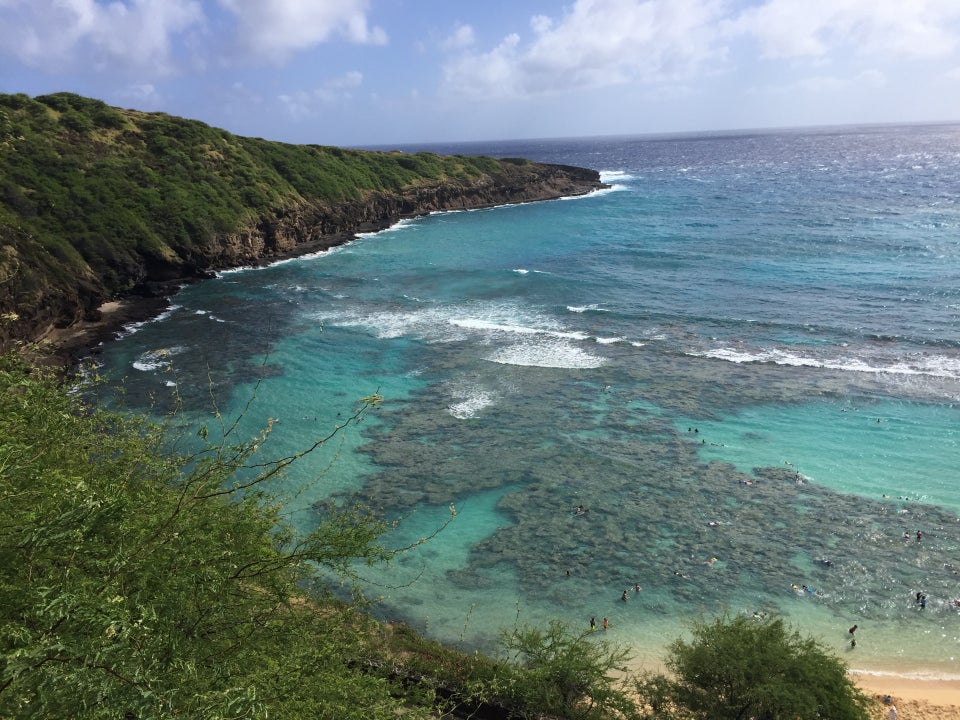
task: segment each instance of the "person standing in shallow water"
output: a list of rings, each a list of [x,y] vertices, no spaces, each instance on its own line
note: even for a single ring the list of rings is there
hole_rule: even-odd
[[[590,622],[590,630],[591,632],[595,631],[596,627],[595,617],[591,617]]]

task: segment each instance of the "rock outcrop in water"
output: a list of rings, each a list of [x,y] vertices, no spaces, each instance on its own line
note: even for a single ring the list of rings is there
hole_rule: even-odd
[[[584,194],[602,186],[597,171],[511,159],[363,151],[313,145],[299,146],[234,135],[198,122],[161,114],[118,109],[68,92],[32,98],[25,95],[0,95],[0,352],[21,341],[33,341],[81,323],[98,321],[104,301],[134,297],[164,297],[183,283],[209,276],[215,270],[267,262],[332,247],[352,239],[357,232],[385,228],[400,219],[442,210],[467,209]]]

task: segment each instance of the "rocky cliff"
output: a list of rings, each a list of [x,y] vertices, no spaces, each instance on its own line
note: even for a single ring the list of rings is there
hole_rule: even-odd
[[[258,264],[334,246],[353,238],[357,232],[387,228],[399,220],[441,211],[474,209],[512,203],[531,202],[584,194],[602,187],[597,171],[567,166],[531,163],[523,176],[498,181],[485,177],[476,182],[447,181],[406,189],[400,192],[371,192],[364,198],[335,203],[303,201],[262,216],[240,232],[219,236],[192,260],[191,267],[213,270],[248,264]],[[167,268],[173,277],[160,277],[163,273],[156,267],[143,279],[184,279],[183,265]]]
[[[18,343],[35,341],[78,324],[98,321],[103,303],[120,298],[164,297],[182,284],[209,276],[214,270],[264,263],[341,244],[359,232],[384,228],[401,219],[441,210],[468,209],[587,193],[601,186],[598,173],[592,170],[513,159],[361,151],[312,145],[297,146],[237,136],[199,122],[165,115],[112,108],[102,102],[67,93],[46,96],[0,95],[0,351]]]

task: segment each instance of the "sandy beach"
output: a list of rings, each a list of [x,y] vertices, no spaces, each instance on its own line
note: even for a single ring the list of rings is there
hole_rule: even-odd
[[[898,720],[960,720],[960,680],[930,680],[907,678],[891,675],[867,674],[852,672],[851,677],[864,692],[876,701],[871,716],[877,720],[887,720],[889,716],[889,706],[896,706]],[[884,702],[884,698],[889,695],[890,703]]]
[[[114,338],[128,324],[148,320],[157,316],[169,306],[169,298],[165,296],[155,297],[133,297],[105,302],[98,309],[96,320],[84,320],[64,328],[53,328],[36,342],[35,360],[44,364],[70,368],[85,357],[96,354],[100,345],[104,342]]]
[[[960,679],[952,680],[903,676],[897,671],[861,671],[849,670],[849,677],[873,703],[870,709],[871,720],[889,720],[889,711],[891,706],[897,707],[897,720],[960,720]],[[659,673],[667,672],[662,663],[648,661],[629,668],[632,673],[641,674],[648,672]]]

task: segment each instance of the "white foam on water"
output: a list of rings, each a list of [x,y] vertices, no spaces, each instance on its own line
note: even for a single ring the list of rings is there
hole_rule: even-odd
[[[874,359],[868,361],[858,357],[817,357],[780,349],[758,349],[748,350],[726,347],[700,352],[690,352],[691,356],[705,357],[736,363],[769,363],[802,367],[810,367],[864,373],[906,375],[923,375],[951,379],[960,379],[960,357],[940,355],[927,355],[899,358],[889,361]]]
[[[567,331],[543,327],[504,323],[478,318],[451,318],[450,323],[455,326],[467,329],[498,333],[507,333],[525,335],[544,335],[552,337],[579,340],[586,340],[589,336],[585,333],[577,331]]]
[[[530,271],[526,269],[521,268],[517,268],[513,270],[513,272],[520,275],[524,275],[529,274]]]
[[[231,268],[223,269],[215,271],[215,277],[222,278],[231,275],[254,270],[261,269],[259,266],[244,265],[242,266],[238,266]]]
[[[593,304],[578,306],[572,306],[570,305],[566,306],[567,311],[578,314],[582,314],[588,312],[599,312],[604,313],[609,312],[609,310],[602,308],[597,304],[593,303]]]
[[[209,311],[201,309],[198,309],[193,312],[194,315],[207,317],[214,322],[223,323],[229,322],[228,321],[218,317]]]
[[[953,682],[960,681],[960,675],[942,672],[930,671],[914,671],[898,672],[882,670],[875,670],[857,669],[851,668],[848,672],[852,675],[859,675],[882,678],[903,679],[923,681],[938,681]]]
[[[584,341],[590,338],[587,333],[566,329],[548,316],[529,309],[510,304],[478,303],[467,305],[441,306],[419,306],[411,310],[401,310],[366,313],[351,308],[345,311],[319,314],[314,317],[328,326],[365,327],[374,331],[380,338],[413,337],[430,342],[449,342],[470,339],[488,342],[504,341],[516,336],[542,336],[568,340]]]
[[[601,182],[608,184],[620,181],[621,182],[627,181],[635,179],[635,176],[623,170],[601,170],[599,174]]]
[[[503,346],[491,352],[485,359],[498,363],[525,366],[567,368],[595,368],[604,364],[606,359],[594,355],[579,347],[578,343],[592,340],[601,344],[616,342],[621,338],[606,339],[594,338],[584,332],[565,328],[545,314],[508,304],[478,304],[462,306],[423,307],[408,311],[390,311],[365,314],[326,314],[315,318],[329,326],[364,327],[373,330],[379,338],[415,337],[427,342],[440,343],[470,340],[485,345]]]
[[[466,339],[466,334],[450,323],[450,309],[431,307],[425,307],[409,311],[384,311],[364,314],[352,308],[341,314],[324,314],[316,317],[325,325],[330,326],[366,328],[374,332],[378,338],[388,339],[412,336],[430,342],[450,342]]]
[[[167,309],[155,317],[147,320],[135,322],[124,325],[120,331],[115,335],[118,340],[129,336],[137,332],[145,326],[152,323],[161,322],[169,318],[175,312],[181,308],[181,305],[170,305]]]
[[[369,232],[359,233],[355,234],[357,238],[366,238],[374,236],[398,231],[403,229],[408,228],[416,222],[416,218],[406,218],[400,220],[386,228],[380,230]]]
[[[452,416],[459,419],[468,419],[474,417],[483,409],[494,404],[497,398],[495,394],[485,391],[478,391],[476,394],[469,396],[458,402],[450,405],[447,409]]]
[[[585,198],[590,198],[605,195],[616,192],[627,190],[628,186],[621,184],[614,184],[609,187],[598,189],[582,195],[570,196],[559,198],[561,200],[577,200]]]
[[[588,353],[573,344],[562,342],[552,338],[544,338],[539,342],[521,343],[500,349],[490,354],[486,359],[499,364],[533,367],[543,367],[567,369],[581,369],[598,368],[605,364],[606,360]]]
[[[172,356],[185,352],[186,348],[182,346],[175,346],[168,348],[162,348],[143,352],[136,360],[132,362],[132,367],[143,372],[149,372],[166,368],[170,366]]]

